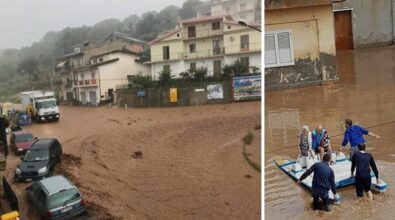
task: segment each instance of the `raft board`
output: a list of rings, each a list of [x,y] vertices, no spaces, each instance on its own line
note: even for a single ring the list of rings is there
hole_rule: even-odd
[[[353,185],[355,180],[354,177],[350,177],[351,167],[351,162],[347,159],[336,160],[336,163],[329,166],[333,169],[335,176],[335,180],[336,188],[339,188],[351,185]],[[297,181],[300,177],[307,169],[305,168],[297,172],[292,171],[293,165],[297,162],[294,160],[285,160],[281,158],[274,159],[274,163],[284,172],[293,179]],[[388,184],[381,179],[380,180],[380,184],[376,184],[376,179],[373,172],[371,173],[372,179],[372,185],[371,187],[372,191],[383,193],[388,187]],[[305,178],[301,183],[305,187],[311,190],[312,188],[312,184],[313,174]],[[341,197],[335,200],[333,193],[329,189],[329,197],[336,203],[340,203]]]

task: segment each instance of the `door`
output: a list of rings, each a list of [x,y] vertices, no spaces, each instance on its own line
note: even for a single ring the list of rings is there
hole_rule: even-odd
[[[335,15],[335,27],[336,45],[336,49],[339,50],[348,50],[353,49],[353,44],[352,25],[352,21],[351,10],[348,10],[344,11],[336,11],[334,15]]]
[[[86,104],[86,92],[80,92],[81,103],[84,105]]]
[[[90,91],[89,93],[91,104],[91,105],[96,106],[97,106],[97,102],[96,91]]]
[[[108,89],[108,98],[110,102],[113,102],[114,101],[113,97],[114,99],[113,94],[114,90],[112,89]]]
[[[73,96],[72,92],[66,92],[66,101],[70,101],[69,102],[73,100]]]

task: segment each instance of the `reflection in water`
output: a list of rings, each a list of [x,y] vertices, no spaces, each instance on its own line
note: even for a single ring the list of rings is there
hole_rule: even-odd
[[[265,103],[266,108],[265,117],[265,196],[266,218],[271,219],[314,219],[318,217],[324,218],[349,219],[373,218],[378,219],[390,216],[383,213],[395,214],[395,206],[393,202],[394,193],[391,186],[395,184],[391,171],[395,169],[395,135],[393,135],[395,128],[395,66],[393,61],[395,50],[391,47],[381,47],[350,51],[337,51],[337,69],[340,79],[338,83],[331,85],[306,87],[304,88],[266,92]],[[344,130],[343,126],[345,118],[350,118],[366,127],[373,132],[379,134],[382,138],[378,140],[367,137],[367,149],[378,160],[380,175],[391,185],[384,195],[376,195],[375,202],[357,201],[354,187],[350,186],[339,190],[344,197],[342,204],[334,208],[334,212],[329,213],[314,212],[310,206],[310,192],[295,185],[292,180],[275,166],[272,160],[278,156],[286,158],[296,158],[297,154],[296,146],[297,142],[296,136],[301,126],[306,124],[312,129],[319,124],[323,124],[332,137],[332,149],[337,150],[340,146]]]

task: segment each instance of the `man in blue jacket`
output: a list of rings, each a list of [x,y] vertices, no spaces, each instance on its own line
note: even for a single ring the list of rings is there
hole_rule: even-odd
[[[370,200],[373,200],[373,196],[370,189],[371,185],[371,172],[370,167],[371,167],[376,177],[376,183],[378,184],[379,182],[378,171],[375,161],[373,157],[370,153],[365,152],[365,148],[366,148],[365,144],[360,144],[359,146],[358,144],[359,151],[354,154],[352,161],[351,172],[351,176],[353,176],[355,168],[356,168],[355,182],[356,192],[358,197],[363,197],[363,192],[364,190],[367,194]]]
[[[379,136],[358,125],[353,125],[353,124],[352,120],[346,118],[345,122],[346,132],[345,130],[344,137],[342,143],[342,148],[346,146],[349,141],[350,145],[350,159],[351,161],[353,156],[358,150],[358,145],[366,143],[364,138],[363,135],[367,135],[372,136],[377,138],[381,138]]]
[[[302,180],[314,172],[313,180],[312,185],[312,192],[314,209],[319,209],[319,198],[321,198],[323,202],[323,210],[328,212],[331,211],[329,204],[329,198],[328,194],[329,190],[332,190],[333,194],[336,195],[336,189],[335,178],[333,170],[329,166],[330,157],[327,153],[323,157],[323,162],[317,162],[306,171],[300,178],[297,183],[300,184]]]

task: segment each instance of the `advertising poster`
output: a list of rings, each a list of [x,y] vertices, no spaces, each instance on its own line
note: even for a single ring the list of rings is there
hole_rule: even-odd
[[[212,85],[207,85],[207,99],[210,100],[218,99],[222,99],[224,98],[223,93],[223,88],[222,84],[216,84]]]
[[[173,103],[177,102],[177,88],[170,88],[170,102]]]
[[[249,100],[260,99],[261,97],[261,75],[253,75],[251,76],[244,76],[234,77],[233,82],[234,100],[238,101],[239,100]]]

